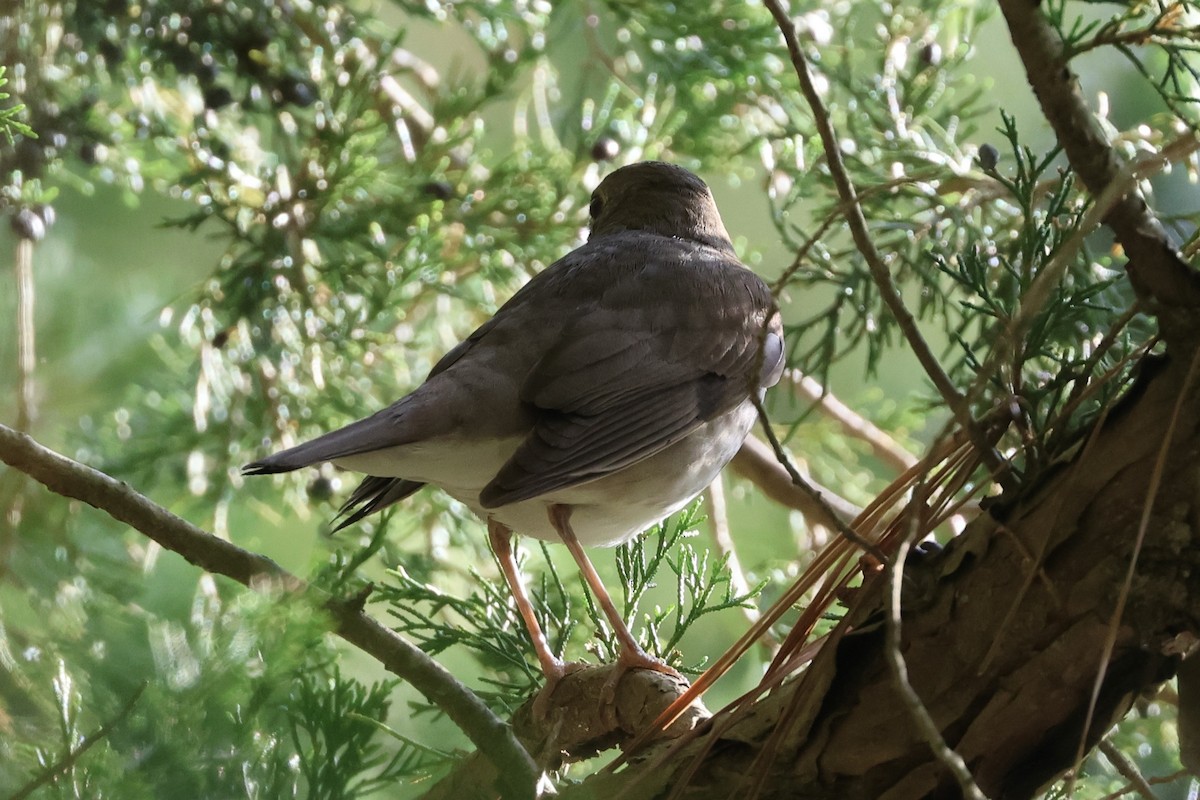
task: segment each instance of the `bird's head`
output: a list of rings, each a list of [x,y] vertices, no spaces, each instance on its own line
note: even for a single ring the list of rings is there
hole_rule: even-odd
[[[718,248],[732,250],[730,240],[708,186],[698,177],[684,168],[663,162],[647,161],[621,167],[604,178],[592,195],[590,209],[592,237],[628,230],[643,230],[667,236],[693,240]]]

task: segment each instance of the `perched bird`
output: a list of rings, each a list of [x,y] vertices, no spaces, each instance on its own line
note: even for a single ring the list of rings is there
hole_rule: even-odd
[[[564,673],[564,664],[551,654],[523,588],[511,548],[512,532],[566,544],[619,639],[621,668],[639,667],[675,672],[638,647],[582,548],[620,544],[684,506],[712,481],[741,445],[756,417],[752,396],[777,383],[783,367],[782,325],[769,290],[760,278],[739,262],[707,185],[688,170],[662,162],[642,162],[617,169],[603,180],[592,195],[590,239],[529,281],[488,321],[443,357],[418,389],[374,415],[246,466],[249,475],[285,472],[325,462],[368,475],[342,508],[345,526],[405,498],[425,484],[436,485],[487,521],[490,541],[531,635],[549,689]]]

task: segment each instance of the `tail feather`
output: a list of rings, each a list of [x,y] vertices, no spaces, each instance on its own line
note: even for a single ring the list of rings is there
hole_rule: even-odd
[[[332,531],[336,532],[357,522],[364,518],[406,498],[421,488],[424,483],[398,478],[368,476],[359,485],[340,509],[338,513],[338,517],[350,513]]]
[[[242,471],[247,476],[287,472],[333,460],[406,443],[406,438],[402,434],[393,409],[389,408],[367,418],[355,422],[305,443],[279,452],[245,466]]]

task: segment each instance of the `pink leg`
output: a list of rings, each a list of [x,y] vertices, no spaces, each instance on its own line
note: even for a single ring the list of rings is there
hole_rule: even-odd
[[[537,657],[548,683],[543,690],[548,696],[566,672],[564,663],[550,652],[547,642],[535,615],[533,607],[525,591],[511,547],[512,530],[489,517],[488,526],[490,544],[499,561],[502,571],[517,604],[518,610],[531,637]]]
[[[612,627],[620,645],[618,668],[610,687],[613,691],[621,673],[632,668],[644,668],[683,678],[677,671],[661,661],[644,652],[628,629],[610,597],[594,567],[588,558],[574,533],[569,521],[571,510],[568,505],[556,504],[548,507],[550,521],[573,556],[593,594]]]

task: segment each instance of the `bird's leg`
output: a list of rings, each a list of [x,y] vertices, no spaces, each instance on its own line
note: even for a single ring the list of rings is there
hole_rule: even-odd
[[[619,643],[619,653],[616,671],[606,688],[610,700],[621,675],[630,668],[644,668],[660,672],[683,679],[678,671],[644,651],[632,635],[610,597],[599,576],[576,537],[570,524],[571,507],[563,504],[552,504],[548,509],[550,521],[578,565],[584,578],[612,627]]]
[[[525,589],[514,557],[511,544],[512,532],[508,527],[489,517],[487,521],[490,544],[498,560],[507,583],[516,602],[520,614],[531,637],[536,654],[547,682],[546,686],[543,690],[548,698],[557,683],[566,673],[564,662],[552,654]]]

